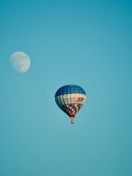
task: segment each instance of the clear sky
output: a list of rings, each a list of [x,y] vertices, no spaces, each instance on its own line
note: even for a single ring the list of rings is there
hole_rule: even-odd
[[[26,0],[0,0],[0,175],[3,176],[132,176],[132,1],[124,0],[56,0],[34,0],[30,1]],[[81,86],[86,92],[87,96],[87,101],[75,118],[75,124],[71,126],[69,117],[57,107],[54,98],[55,93],[62,85],[73,84]],[[25,52],[31,58],[31,67],[26,73],[19,73],[14,70],[10,63],[10,58],[11,54],[18,51]]]

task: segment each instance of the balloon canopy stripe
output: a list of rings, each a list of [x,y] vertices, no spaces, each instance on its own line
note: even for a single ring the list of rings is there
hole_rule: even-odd
[[[71,94],[82,94],[86,95],[85,91],[80,87],[76,85],[67,85],[65,86],[64,86],[57,90],[57,91],[55,95],[55,97],[62,95]]]
[[[86,95],[82,94],[68,94],[66,95],[62,95],[55,97],[55,100],[58,106],[60,106],[68,104],[84,104],[86,100]]]

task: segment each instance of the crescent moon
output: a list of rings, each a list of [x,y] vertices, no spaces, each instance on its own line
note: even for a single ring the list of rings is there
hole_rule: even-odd
[[[10,60],[11,64],[16,71],[22,73],[26,72],[29,68],[31,63],[30,60],[29,56],[25,53],[23,52],[15,52],[11,55]]]

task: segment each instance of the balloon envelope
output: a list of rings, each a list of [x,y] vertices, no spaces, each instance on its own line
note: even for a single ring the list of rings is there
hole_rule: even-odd
[[[64,111],[72,120],[74,117],[83,105],[85,103],[86,99],[86,94],[84,90],[80,86],[74,85],[67,85],[65,86],[64,86],[58,89],[55,95],[55,100],[60,109]]]

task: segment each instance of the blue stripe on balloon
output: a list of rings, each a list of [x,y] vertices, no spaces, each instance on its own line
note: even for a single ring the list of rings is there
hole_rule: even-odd
[[[86,95],[85,91],[79,86],[75,85],[68,85],[64,86],[58,89],[55,95],[55,97],[62,95],[69,94],[82,94]]]

